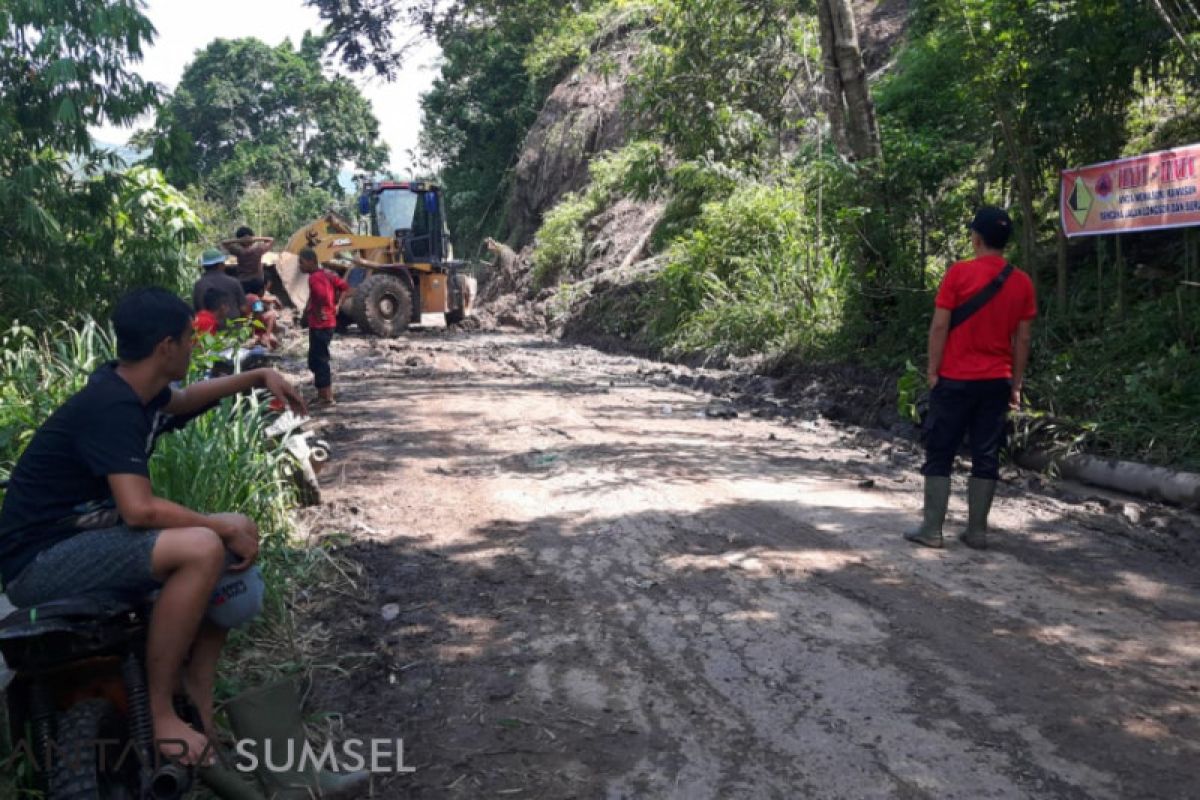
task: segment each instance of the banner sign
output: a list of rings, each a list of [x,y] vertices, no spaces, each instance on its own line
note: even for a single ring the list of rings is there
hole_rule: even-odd
[[[1063,229],[1067,237],[1113,234],[1200,225],[1200,144],[1063,171],[1061,186],[1061,216]]]

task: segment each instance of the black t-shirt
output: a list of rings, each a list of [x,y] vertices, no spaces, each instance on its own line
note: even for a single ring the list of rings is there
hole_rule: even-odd
[[[149,459],[159,434],[179,428],[196,415],[173,417],[163,410],[173,396],[169,386],[144,406],[130,385],[117,374],[115,361],[95,370],[84,387],[48,418],[35,434],[13,471],[0,513],[0,575],[6,583],[15,578],[37,553],[83,530],[111,527],[120,522],[106,476],[114,474],[134,474],[149,477]]]
[[[204,296],[209,289],[218,289],[225,297],[224,305],[227,317],[233,319],[241,316],[241,309],[246,303],[245,293],[239,281],[228,275],[219,266],[207,270],[199,280],[194,284],[193,293],[193,304],[196,311],[202,310]]]

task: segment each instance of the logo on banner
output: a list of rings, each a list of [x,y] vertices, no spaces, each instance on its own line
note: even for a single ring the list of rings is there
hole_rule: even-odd
[[[1068,206],[1079,225],[1083,226],[1092,207],[1093,198],[1082,177],[1077,177],[1068,200]]]

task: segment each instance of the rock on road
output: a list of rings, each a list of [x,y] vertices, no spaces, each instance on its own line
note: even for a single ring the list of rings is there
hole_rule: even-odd
[[[1200,796],[1200,599],[1197,561],[1147,545],[1101,505],[1030,495],[1021,483],[1002,486],[993,515],[993,550],[969,551],[955,540],[966,516],[958,484],[944,552],[913,548],[898,534],[919,512],[919,461],[913,448],[823,421],[712,418],[704,413],[713,398],[668,383],[651,363],[521,334],[424,332],[388,342],[339,337],[334,350],[340,405],[319,423],[336,456],[324,477],[327,505],[310,516],[316,532],[350,534],[344,553],[361,572],[302,623],[327,640],[327,664],[343,658],[343,671],[317,672],[314,703],[342,713],[347,735],[403,737],[409,773],[375,781],[379,797],[674,798],[1180,798]]]

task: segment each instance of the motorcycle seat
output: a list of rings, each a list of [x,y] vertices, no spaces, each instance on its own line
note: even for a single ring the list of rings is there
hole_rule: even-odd
[[[25,608],[17,608],[0,621],[0,639],[10,635],[29,635],[31,628],[44,626],[55,627],[73,622],[98,621],[112,619],[149,606],[153,601],[154,594],[146,595],[110,592],[102,592],[64,598]]]

